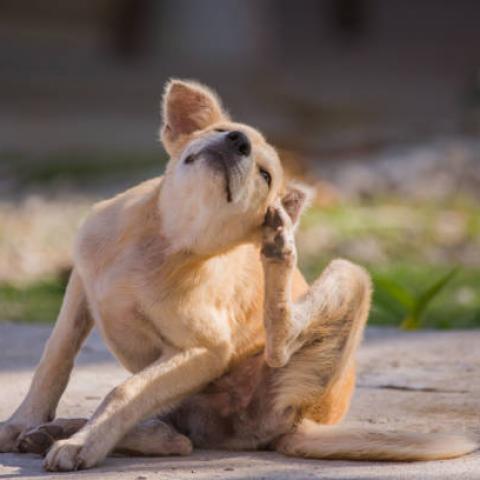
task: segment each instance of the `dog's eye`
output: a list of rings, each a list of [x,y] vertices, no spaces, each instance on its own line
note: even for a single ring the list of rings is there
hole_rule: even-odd
[[[224,129],[218,128],[213,131],[220,132],[226,132],[226,130]]]
[[[265,170],[262,168],[260,168],[259,171],[260,174],[263,178],[269,187],[271,186],[271,181],[272,181],[270,173]]]

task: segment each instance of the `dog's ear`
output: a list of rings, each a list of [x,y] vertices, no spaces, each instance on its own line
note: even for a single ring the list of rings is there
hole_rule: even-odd
[[[190,81],[172,80],[167,83],[162,103],[163,117],[163,124],[161,134],[161,139],[168,152],[183,135],[189,135],[195,131],[203,129],[228,117],[223,111],[220,100],[215,93],[208,88],[198,83]]]
[[[281,203],[286,212],[295,226],[298,224],[301,214],[309,205],[314,195],[314,188],[299,182],[290,182],[287,186],[285,191],[281,199]]]

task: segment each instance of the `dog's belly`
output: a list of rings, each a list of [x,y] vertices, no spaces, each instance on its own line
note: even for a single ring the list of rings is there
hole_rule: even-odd
[[[203,391],[188,398],[162,420],[173,425],[176,430],[189,437],[195,447],[239,450],[265,448],[281,435],[291,431],[299,417],[297,412],[292,408],[276,412],[273,406],[276,393],[275,378],[277,371],[266,366],[262,352],[244,360],[219,379],[208,385]]]

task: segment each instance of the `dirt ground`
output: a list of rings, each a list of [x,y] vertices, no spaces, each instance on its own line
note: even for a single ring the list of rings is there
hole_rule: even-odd
[[[468,432],[480,438],[480,380],[480,331],[463,331],[441,332],[426,331],[409,333],[386,328],[369,328],[359,355],[359,375],[358,386],[351,410],[346,422],[359,425],[366,424],[380,428],[432,431]],[[237,452],[197,451],[189,457],[143,458],[108,458],[99,468],[70,474],[46,474],[41,468],[41,458],[34,455],[0,454],[0,478],[81,478],[85,480],[103,478],[140,480],[161,479],[370,479],[440,479],[449,478],[480,479],[480,453],[475,453],[461,459],[421,463],[403,463],[317,461],[287,458],[271,452]],[[0,419],[5,419],[21,400],[26,391],[34,366],[38,360],[51,327],[18,325],[2,323],[0,327]],[[63,416],[79,416],[91,413],[104,394],[128,374],[108,354],[99,336],[94,334],[83,348],[67,392],[60,405],[58,415]]]

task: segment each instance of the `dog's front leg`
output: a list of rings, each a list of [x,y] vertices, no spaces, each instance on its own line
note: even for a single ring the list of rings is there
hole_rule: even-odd
[[[215,348],[198,347],[182,351],[171,351],[145,369],[134,375],[110,392],[87,424],[78,432],[68,439],[57,441],[48,453],[44,463],[45,468],[50,471],[68,471],[91,467],[101,462],[131,428],[144,418],[165,411],[175,403],[197,390],[220,375],[226,368],[228,361],[228,348],[224,346]]]
[[[75,269],[71,275],[61,310],[54,329],[45,347],[43,355],[34,375],[28,394],[11,418],[5,422],[0,424],[0,452],[18,451],[19,437],[23,431],[30,429],[53,419],[58,402],[67,384],[75,357],[93,325],[93,321],[90,315],[81,279]]]

